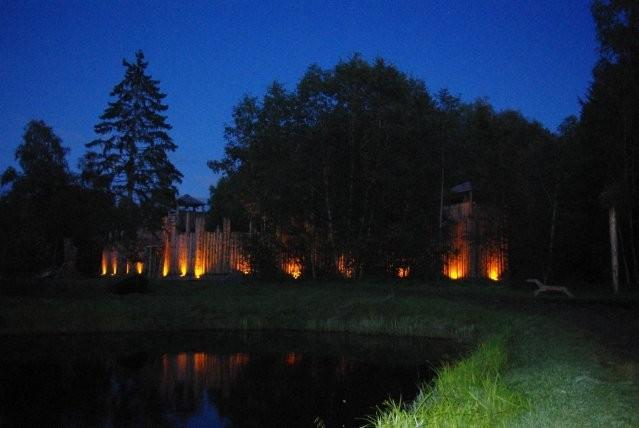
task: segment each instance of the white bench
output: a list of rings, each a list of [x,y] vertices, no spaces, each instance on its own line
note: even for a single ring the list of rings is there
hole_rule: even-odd
[[[574,298],[574,296],[566,287],[552,286],[547,285],[543,284],[540,280],[532,278],[533,279],[526,279],[526,281],[537,285],[538,289],[534,293],[535,298],[539,293],[549,291],[557,291],[565,293],[568,297]]]

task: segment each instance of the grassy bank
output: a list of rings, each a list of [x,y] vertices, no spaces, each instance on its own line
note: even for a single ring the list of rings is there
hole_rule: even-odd
[[[171,331],[206,329],[281,329],[393,334],[420,337],[452,337],[474,345],[476,351],[456,365],[443,369],[433,385],[425,385],[414,403],[390,403],[371,422],[379,426],[469,426],[639,426],[639,365],[633,350],[618,349],[610,338],[624,332],[637,333],[635,320],[627,315],[634,310],[577,301],[532,299],[531,293],[494,287],[431,286],[415,284],[258,284],[190,282],[160,282],[151,284],[150,293],[119,296],[107,292],[108,281],[78,281],[74,282],[31,284],[3,296],[0,305],[0,334],[20,334],[68,332]]]
[[[506,365],[508,353],[503,338],[496,336],[479,345],[474,353],[453,366],[447,366],[438,371],[437,377],[432,385],[425,385],[416,399],[412,402],[405,405],[391,401],[381,408],[376,416],[370,419],[370,425],[376,427],[399,426],[419,426],[427,424],[434,426],[496,426],[512,419],[519,413],[523,413],[529,406],[523,395],[505,384],[501,378],[504,369]]]

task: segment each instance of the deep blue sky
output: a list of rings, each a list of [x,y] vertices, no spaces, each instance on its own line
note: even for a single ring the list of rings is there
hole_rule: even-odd
[[[231,120],[232,107],[246,94],[261,96],[270,82],[277,79],[292,89],[308,66],[314,62],[327,69],[359,51],[368,61],[380,56],[411,76],[422,79],[433,93],[445,87],[467,101],[486,96],[496,109],[514,109],[554,130],[566,115],[579,114],[579,98],[586,94],[596,56],[596,41],[588,0],[533,0],[309,1],[305,0],[279,1],[84,1],[0,0],[0,172],[14,163],[14,153],[27,122],[34,118],[45,120],[71,150],[68,163],[74,168],[85,150],[84,144],[94,138],[93,127],[110,99],[109,92],[123,78],[122,58],[133,59],[136,48],[144,51],[149,64],[148,70],[167,95],[169,123],[174,127],[171,134],[179,149],[170,157],[185,176],[180,191],[204,198],[216,179],[206,166],[206,161],[223,155],[223,126]]]

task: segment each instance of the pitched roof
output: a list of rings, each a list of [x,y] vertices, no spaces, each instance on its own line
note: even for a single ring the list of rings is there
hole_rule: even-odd
[[[466,192],[471,191],[473,190],[471,181],[466,181],[451,188],[451,191],[457,193],[462,193]]]
[[[200,200],[193,197],[188,194],[183,194],[185,195],[180,196],[177,200],[178,205],[186,207],[200,207],[205,205],[205,203]]]

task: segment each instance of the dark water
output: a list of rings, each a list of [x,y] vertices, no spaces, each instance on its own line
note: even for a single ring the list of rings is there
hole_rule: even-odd
[[[393,339],[384,337],[279,333],[209,333],[165,335],[94,335],[18,338],[3,338],[0,372],[0,426],[101,426],[112,427],[143,426],[212,427],[315,426],[320,422],[328,427],[362,426],[365,416],[374,414],[375,408],[388,398],[410,400],[414,398],[419,384],[432,378],[434,369],[445,360],[452,360],[460,354],[460,348],[451,342],[413,338]]]

